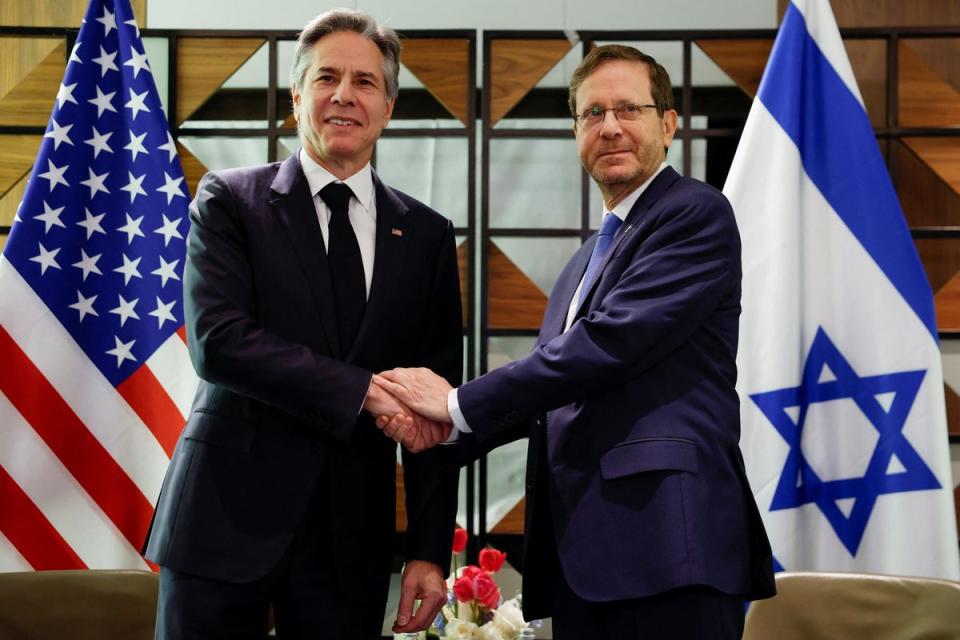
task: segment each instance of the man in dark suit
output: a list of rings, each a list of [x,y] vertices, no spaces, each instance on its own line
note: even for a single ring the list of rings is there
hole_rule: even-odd
[[[530,354],[451,391],[448,382],[423,369],[393,371],[375,379],[412,408],[436,420],[454,419],[462,449],[475,454],[512,439],[529,435],[523,591],[526,618],[553,617],[556,640],[663,638],[739,638],[743,628],[743,600],[774,594],[771,550],[747,481],[739,446],[739,404],[735,386],[741,275],[739,236],[731,207],[719,190],[677,174],[664,160],[678,124],[668,74],[651,58],[630,47],[609,44],[589,53],[571,78],[570,103],[581,161],[601,190],[606,211],[599,234],[588,240],[563,270],[550,297],[537,344]],[[406,417],[377,420],[391,438],[412,441],[422,428]]]
[[[271,603],[281,638],[380,638],[388,591],[394,523],[396,445],[375,429],[373,415],[410,413],[371,381],[374,372],[397,366],[430,366],[453,383],[461,381],[462,341],[460,294],[452,223],[423,204],[383,184],[370,168],[373,146],[390,118],[397,93],[399,39],[361,12],[337,10],[319,16],[301,32],[291,74],[292,97],[303,149],[282,163],[210,173],[202,180],[190,211],[192,223],[184,285],[189,350],[202,381],[166,477],[144,553],[161,567],[157,638],[262,638]],[[443,604],[455,514],[458,470],[452,449],[440,447],[417,455],[403,453],[407,519],[406,556],[396,630],[411,631],[427,627]],[[449,427],[418,420],[419,449],[448,436]],[[413,616],[415,598],[424,602]]]

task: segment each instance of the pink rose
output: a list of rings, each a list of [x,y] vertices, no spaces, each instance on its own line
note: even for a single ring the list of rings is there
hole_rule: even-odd
[[[491,548],[486,548],[480,551],[479,558],[479,565],[486,571],[493,573],[497,572],[503,565],[506,559],[507,554]]]
[[[468,602],[474,599],[474,588],[473,579],[464,575],[456,580],[453,585],[453,592],[456,598],[461,602]]]

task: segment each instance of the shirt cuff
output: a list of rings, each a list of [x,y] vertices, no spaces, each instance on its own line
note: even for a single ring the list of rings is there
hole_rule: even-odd
[[[447,407],[454,426],[448,439],[447,442],[456,442],[461,432],[470,434],[472,430],[467,423],[460,409],[456,387],[448,392],[447,403]]]

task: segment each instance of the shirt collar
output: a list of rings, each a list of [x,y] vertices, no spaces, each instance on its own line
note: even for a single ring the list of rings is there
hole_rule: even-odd
[[[302,147],[299,152],[299,157],[302,169],[307,180],[311,195],[316,196],[321,189],[332,182],[341,182],[349,186],[360,205],[368,215],[373,215],[374,209],[373,198],[374,194],[371,163],[366,163],[363,168],[346,179],[341,181],[312,158]]]
[[[610,212],[624,221],[638,199],[650,184],[663,169],[667,166],[667,162],[663,162],[654,174],[649,177],[645,182],[638,187],[613,208]],[[603,204],[603,211],[606,212],[605,204]]]

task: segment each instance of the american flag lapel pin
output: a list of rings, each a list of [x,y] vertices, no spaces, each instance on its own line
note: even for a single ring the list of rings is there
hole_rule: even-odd
[[[399,237],[403,237],[403,233],[402,229],[396,228],[392,228],[391,231],[392,235]]]

